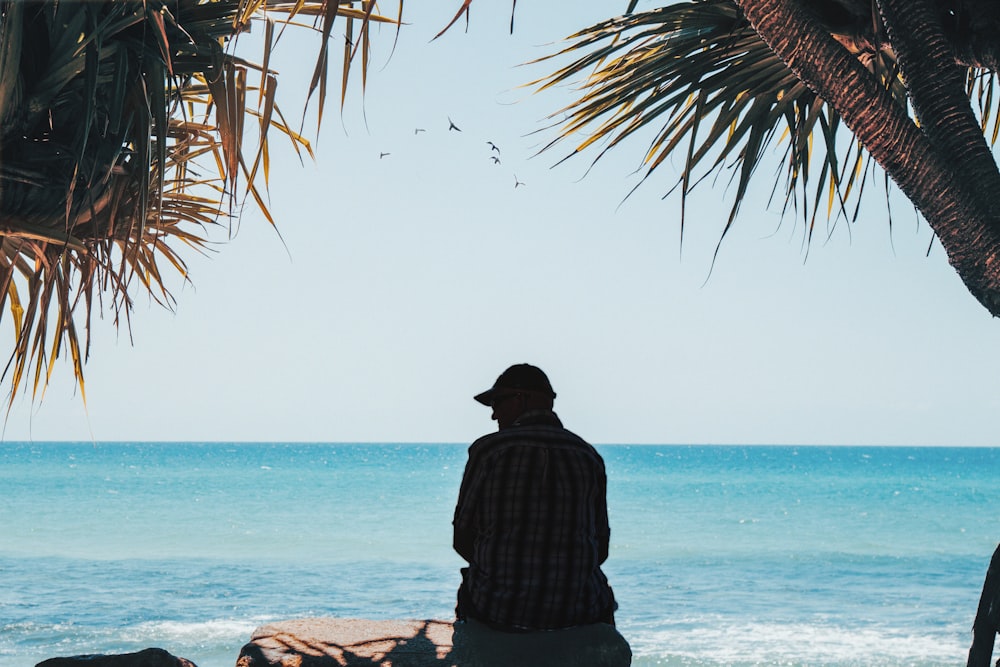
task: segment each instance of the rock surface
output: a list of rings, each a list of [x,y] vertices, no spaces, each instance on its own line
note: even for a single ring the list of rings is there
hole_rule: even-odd
[[[51,658],[37,664],[36,667],[196,667],[192,662],[184,658],[174,656],[162,648],[148,648],[138,652],[123,654],[101,654]]]
[[[376,621],[359,619],[309,618],[269,624],[254,631],[250,643],[244,646],[236,663],[237,667],[371,667],[531,667],[625,667],[631,663],[631,652],[626,641],[613,627],[603,624],[557,631],[519,634],[501,633],[474,622],[454,626],[449,622],[434,620]]]
[[[390,664],[394,667],[419,667],[448,664],[444,661],[452,649],[452,625],[446,622],[429,620],[415,621],[373,621],[358,619],[312,618],[285,621],[262,626],[253,632],[250,643],[244,646],[237,661],[237,667],[337,667]]]

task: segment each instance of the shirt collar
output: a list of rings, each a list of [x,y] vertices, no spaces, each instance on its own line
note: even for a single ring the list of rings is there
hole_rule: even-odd
[[[523,414],[514,421],[512,427],[525,426],[550,426],[562,428],[562,424],[556,413],[550,410],[532,410]]]

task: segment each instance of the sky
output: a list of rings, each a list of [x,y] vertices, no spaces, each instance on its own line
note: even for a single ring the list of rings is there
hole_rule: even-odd
[[[569,88],[535,94],[520,86],[549,72],[551,65],[520,65],[553,51],[555,41],[620,9],[602,0],[585,0],[567,10],[556,3],[518,3],[513,36],[507,3],[473,3],[470,21],[431,41],[461,3],[407,3],[404,28],[390,58],[392,31],[383,31],[363,93],[355,76],[342,113],[335,80],[320,134],[306,121],[318,157],[301,164],[289,147],[273,142],[270,199],[278,233],[249,206],[230,235],[220,227],[212,256],[187,253],[191,284],[172,283],[177,306],[168,311],[139,294],[130,330],[94,316],[84,404],[62,359],[42,401],[18,397],[6,419],[3,440],[162,441],[468,442],[495,428],[487,409],[471,400],[512,363],[530,362],[546,370],[558,395],[555,408],[568,428],[597,444],[710,444],[998,446],[994,418],[1000,411],[1000,325],[969,295],[927,226],[895,192],[891,226],[879,182],[871,186],[857,223],[839,225],[804,252],[802,225],[767,203],[778,155],[764,166],[735,226],[714,256],[732,199],[724,178],[702,184],[690,202],[681,244],[678,197],[663,198],[680,173],[669,163],[630,196],[646,143],[640,140],[616,148],[590,169],[593,152],[554,165],[570,151],[570,143],[537,153],[555,134],[545,119],[573,98]],[[276,63],[286,113],[297,119],[318,46],[315,36],[300,33],[279,44]],[[10,340],[9,316],[0,332]]]

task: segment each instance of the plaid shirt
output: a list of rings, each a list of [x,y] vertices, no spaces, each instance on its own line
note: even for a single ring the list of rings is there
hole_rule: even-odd
[[[463,584],[459,594],[458,618],[470,616],[504,630],[553,629],[600,622],[611,622],[615,605],[612,592],[600,565],[607,557],[610,532],[606,504],[606,475],[603,460],[593,447],[564,427],[552,411],[526,413],[511,427],[478,439],[470,448],[454,518],[455,548],[470,564],[463,571]]]

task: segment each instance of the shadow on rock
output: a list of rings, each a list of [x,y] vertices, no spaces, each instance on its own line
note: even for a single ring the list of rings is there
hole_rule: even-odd
[[[395,667],[411,666],[416,667],[449,665],[448,655],[451,651],[451,623],[431,620],[409,621],[373,621],[358,619],[313,618],[288,621],[263,626],[254,632],[250,643],[244,646],[237,661],[237,667],[339,667],[365,665],[381,665],[389,662]]]

